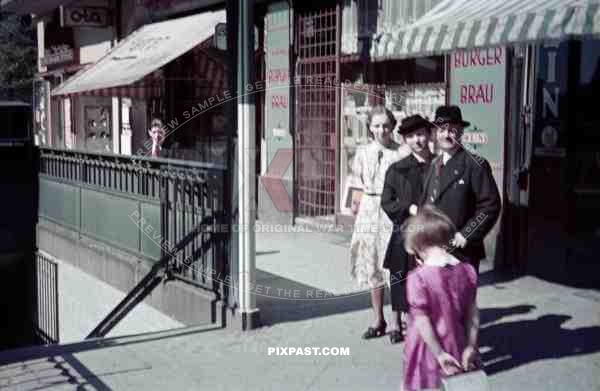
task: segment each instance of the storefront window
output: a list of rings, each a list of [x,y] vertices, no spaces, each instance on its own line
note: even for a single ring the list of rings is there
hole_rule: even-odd
[[[357,147],[369,143],[369,133],[366,122],[369,110],[376,104],[383,104],[392,111],[399,125],[403,118],[415,114],[420,114],[429,119],[433,119],[436,108],[446,102],[446,89],[443,57],[426,57],[428,58],[387,61],[368,64],[354,63],[343,64],[342,75],[346,88],[342,88],[341,151],[340,157],[341,163],[340,175],[342,186],[340,212],[350,216],[353,197],[362,190],[361,181],[350,171]],[[395,128],[394,137],[399,144],[403,142]]]
[[[99,152],[109,152],[112,150],[111,123],[111,107],[102,105],[88,105],[83,108],[84,115],[83,122],[86,140],[86,149],[90,151]]]
[[[3,141],[23,141],[29,139],[30,133],[30,126],[31,110],[29,105],[26,105],[19,102],[11,102],[9,101],[0,105],[0,122],[3,126],[0,134],[0,138]]]
[[[575,188],[581,192],[593,190],[600,192],[600,132],[600,119],[597,114],[597,103],[600,98],[600,40],[583,40],[581,44],[581,57],[579,73],[579,87],[577,91],[577,103],[574,108],[576,112],[575,118],[576,122],[575,131],[570,133],[570,137],[573,137],[575,151],[574,156],[576,161]]]
[[[64,110],[61,99],[54,97],[51,100],[51,107],[52,129],[51,134],[52,136],[51,145],[56,148],[60,148],[64,147]]]
[[[227,118],[225,114],[226,104],[206,104],[206,102],[214,102],[224,99],[224,93],[227,89],[227,79],[226,52],[216,47],[212,38],[175,60],[166,67],[167,98],[166,122],[169,123],[174,120],[181,123],[168,137],[165,141],[166,154],[169,158],[225,164],[227,160],[227,141],[226,136]]]
[[[595,217],[600,211],[600,132],[600,119],[597,114],[597,103],[600,99],[600,40],[584,40],[575,44],[581,45],[579,71],[579,83],[576,93],[576,103],[572,106],[575,113],[575,126],[569,132],[572,148],[569,160],[572,168],[574,186],[573,213],[572,226],[577,233],[591,233],[600,236],[600,225]]]

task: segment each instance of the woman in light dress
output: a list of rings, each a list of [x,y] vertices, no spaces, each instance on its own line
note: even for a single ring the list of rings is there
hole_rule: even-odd
[[[393,225],[380,205],[383,186],[386,171],[391,164],[407,156],[408,152],[393,140],[392,134],[396,121],[392,113],[383,106],[375,106],[368,115],[368,127],[373,136],[373,140],[368,144],[358,149],[353,164],[352,171],[363,183],[363,194],[357,208],[355,208],[356,218],[351,244],[351,275],[358,285],[362,288],[371,290],[371,299],[375,317],[374,322],[363,335],[364,340],[385,335],[387,325],[383,314],[384,288],[389,278],[388,273],[382,266]]]

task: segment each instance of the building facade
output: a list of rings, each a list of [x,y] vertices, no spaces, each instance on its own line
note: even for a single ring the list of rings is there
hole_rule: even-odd
[[[591,37],[600,31],[593,2],[421,0],[405,1],[322,1],[318,5],[301,2],[136,1],[108,2],[81,1],[64,4],[54,1],[15,5],[22,12],[35,13],[40,61],[34,120],[41,149],[39,248],[60,258],[78,254],[74,263],[127,292],[140,277],[139,273],[165,255],[165,248],[128,226],[133,215],[171,245],[182,241],[203,218],[213,218],[225,225],[253,225],[257,217],[263,221],[289,224],[312,222],[352,223],[350,204],[362,186],[349,170],[355,148],[369,141],[364,117],[373,104],[386,104],[399,119],[417,112],[432,118],[436,107],[444,103],[457,104],[474,125],[465,132],[464,147],[490,160],[503,200],[503,215],[485,243],[497,267],[560,278],[593,264],[591,247],[599,233],[591,212],[597,203],[598,152],[592,115],[598,46]],[[176,259],[198,258],[193,262],[233,281],[232,285],[190,269],[177,269],[177,281],[154,298],[153,304],[167,312],[185,302],[193,304],[173,315],[192,325],[207,316],[238,314],[244,328],[254,325],[258,311],[248,288],[255,283],[254,238],[252,231],[234,234],[230,230],[213,241],[195,241],[181,248]],[[148,125],[155,116],[165,120],[165,157],[148,158]],[[99,268],[87,258],[112,266]]]
[[[543,275],[566,282],[570,280],[593,281],[592,243],[598,230],[589,211],[595,211],[596,140],[590,130],[593,124],[584,95],[593,101],[597,46],[593,36],[598,27],[594,20],[599,8],[592,2],[494,2],[450,0],[373,2],[350,0],[308,9],[295,6],[289,26],[294,31],[290,66],[283,71],[292,86],[290,119],[293,129],[289,134],[266,122],[262,141],[269,151],[263,157],[259,215],[261,219],[289,223],[321,221],[340,223],[352,221],[350,205],[362,186],[349,170],[354,148],[369,141],[365,118],[369,108],[378,103],[387,105],[399,120],[408,114],[419,113],[431,118],[436,107],[442,104],[457,104],[473,125],[465,133],[463,144],[469,151],[480,155],[490,161],[503,201],[503,215],[486,240],[487,251],[497,268]],[[278,165],[278,178],[269,178],[269,168],[273,161]],[[286,192],[276,190],[272,182],[283,183]],[[287,150],[291,151],[288,161],[284,157]]]
[[[39,212],[37,228],[37,246],[43,256],[64,260],[126,292],[134,292],[158,263],[167,265],[169,283],[155,289],[148,302],[186,324],[213,322],[222,325],[237,325],[244,329],[256,326],[258,311],[239,286],[253,286],[252,258],[231,229],[238,219],[238,200],[232,196],[234,181],[242,175],[233,159],[236,142],[242,148],[254,132],[254,122],[239,114],[238,106],[253,110],[254,101],[235,89],[249,83],[235,78],[247,75],[250,68],[239,65],[237,60],[256,57],[256,45],[244,46],[244,42],[254,42],[254,23],[247,23],[253,4],[216,1],[201,1],[29,2],[2,0],[2,8],[8,11],[34,14],[39,40],[39,69],[34,116],[40,153],[39,170]],[[162,155],[151,158],[148,128],[153,118],[161,118],[166,135]],[[245,185],[239,193],[244,196],[250,189]],[[242,22],[250,28],[239,28]]]

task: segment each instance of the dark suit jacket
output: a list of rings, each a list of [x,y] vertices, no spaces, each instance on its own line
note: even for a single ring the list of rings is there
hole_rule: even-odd
[[[440,179],[440,189],[438,195],[432,201],[430,189],[435,169],[442,156],[437,156],[429,167],[425,181],[420,205],[427,203],[433,204],[446,213],[467,240],[467,246],[463,249],[456,249],[452,252],[462,258],[466,257],[473,261],[477,261],[486,257],[483,240],[493,227],[499,216],[501,208],[501,199],[489,163],[478,155],[470,154],[460,148],[441,170]]]
[[[404,248],[402,236],[400,228],[404,221],[409,215],[408,210],[411,204],[419,205],[421,197],[424,175],[428,164],[421,164],[411,153],[411,155],[391,165],[386,173],[384,185],[381,198],[381,204],[382,208],[394,224],[394,230],[390,238],[383,266],[388,269],[394,272],[402,272],[403,278],[409,270],[410,266],[410,259]]]

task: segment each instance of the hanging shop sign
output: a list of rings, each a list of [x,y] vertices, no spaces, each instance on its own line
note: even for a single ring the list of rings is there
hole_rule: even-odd
[[[42,65],[47,67],[51,67],[73,63],[75,60],[75,49],[66,45],[54,45],[46,49],[44,53],[44,57],[40,59]]]
[[[462,112],[463,118],[471,124],[464,132],[462,143],[468,151],[475,153],[486,159],[492,167],[495,178],[500,188],[502,188],[505,127],[507,60],[506,47],[496,47],[454,52],[450,57],[450,104],[459,106]]]
[[[213,46],[218,49],[223,51],[227,50],[227,23],[220,23],[215,26],[215,32],[213,36]],[[255,25],[254,30],[254,50],[257,50],[259,46],[259,32],[257,27]]]
[[[98,7],[63,7],[61,14],[61,26],[68,27],[107,27],[110,23],[110,12],[108,8]]]
[[[61,27],[58,22],[52,22],[47,25],[44,35],[44,56],[40,60],[40,64],[46,67],[50,70],[78,63],[79,61],[78,54],[78,50],[75,46],[74,41],[74,33],[72,27]]]
[[[213,37],[214,39],[214,45],[217,49],[222,50],[227,50],[227,24],[225,23],[220,23],[215,26],[215,32]]]

